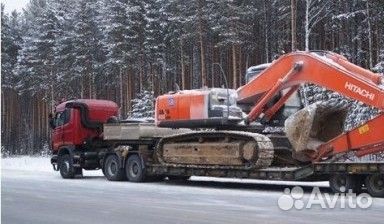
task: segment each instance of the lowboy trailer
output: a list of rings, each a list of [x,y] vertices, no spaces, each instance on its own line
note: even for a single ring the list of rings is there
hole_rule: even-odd
[[[384,172],[384,162],[319,162],[303,164],[293,164],[281,166],[278,162],[278,156],[274,156],[272,166],[260,169],[250,167],[228,166],[224,164],[202,165],[197,165],[199,159],[210,160],[214,163],[218,155],[214,154],[210,155],[207,149],[196,147],[188,153],[184,152],[178,157],[196,158],[188,164],[181,165],[164,162],[164,155],[159,155],[155,149],[163,137],[190,133],[190,129],[181,129],[159,128],[152,123],[107,123],[103,125],[104,147],[88,150],[72,148],[64,148],[50,160],[55,170],[59,170],[64,178],[82,177],[82,169],[102,169],[103,173],[108,180],[113,181],[127,180],[132,182],[159,181],[165,178],[185,180],[192,176],[204,176],[234,178],[289,181],[330,181],[330,186],[334,192],[340,192],[341,188],[350,189],[354,192],[360,192],[364,186],[372,196],[383,197],[384,190],[381,183]],[[227,147],[227,151],[220,155],[220,161],[233,161],[243,159],[244,155],[234,153]],[[70,156],[62,158],[67,152]]]

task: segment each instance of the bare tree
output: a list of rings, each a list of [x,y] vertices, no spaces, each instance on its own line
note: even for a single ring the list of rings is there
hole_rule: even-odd
[[[297,5],[296,0],[291,0],[291,49],[292,51],[296,51],[297,49],[297,36],[296,32],[297,32],[296,26],[297,14]]]
[[[328,16],[330,12],[328,9],[328,7],[332,1],[328,0],[305,0],[306,4],[305,19],[305,50],[309,52],[309,41],[310,35],[314,27],[321,21]]]
[[[367,18],[368,31],[368,35],[369,53],[369,68],[372,69],[373,67],[373,48],[372,28],[371,22],[370,9],[370,1],[368,0],[366,2],[366,8],[367,14],[366,12]]]
[[[265,50],[266,62],[269,62],[269,39],[268,22],[267,5],[267,0],[264,0],[263,3],[264,16],[265,30],[265,37],[264,35],[265,41]]]
[[[203,34],[203,17],[202,12],[204,3],[203,1],[205,0],[198,0],[198,31],[200,46],[200,52],[201,70],[202,87],[207,86],[206,67],[205,69],[206,64],[205,55],[205,50]]]

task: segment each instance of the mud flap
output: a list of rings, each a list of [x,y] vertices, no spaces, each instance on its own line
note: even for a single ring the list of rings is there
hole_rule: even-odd
[[[53,155],[51,159],[51,164],[53,168],[54,171],[59,171],[58,162],[58,157],[57,155]]]
[[[309,155],[316,153],[318,146],[341,134],[344,129],[344,123],[346,118],[348,106],[347,100],[333,99],[331,100],[318,102],[305,107],[289,117],[285,122],[285,132],[293,148],[292,157],[300,161],[305,162],[312,160]]]

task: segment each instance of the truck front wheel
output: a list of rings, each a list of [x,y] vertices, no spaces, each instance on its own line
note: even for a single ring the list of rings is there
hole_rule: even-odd
[[[119,161],[119,159],[117,155],[108,155],[104,163],[103,172],[106,178],[111,181],[120,181],[125,180],[125,170],[122,168],[120,168]]]
[[[75,172],[74,167],[73,167],[71,158],[69,154],[65,154],[60,156],[59,155],[58,164],[61,176],[65,179],[69,179],[74,178],[75,174]]]
[[[125,169],[126,167],[126,172],[128,180],[132,182],[141,182],[145,181],[145,166],[142,161],[140,157],[137,155],[132,155],[127,159]]]

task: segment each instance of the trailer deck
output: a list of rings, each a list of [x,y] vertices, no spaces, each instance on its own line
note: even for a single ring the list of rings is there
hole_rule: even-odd
[[[235,166],[224,166],[220,165],[214,166],[209,166],[194,164],[164,164],[152,159],[146,162],[146,171],[148,175],[161,175],[165,176],[169,175],[180,176],[208,176],[219,177],[240,178],[259,179],[295,181],[312,179],[316,177],[326,176],[336,174],[343,174],[360,175],[374,173],[384,174],[384,162],[319,162],[303,165],[295,165],[283,167],[273,166],[261,169],[254,169]],[[161,128],[157,127],[152,123],[110,123],[104,125],[104,140],[113,141],[128,144],[152,144],[156,143],[157,139],[168,136],[191,132],[191,129],[181,129]]]

